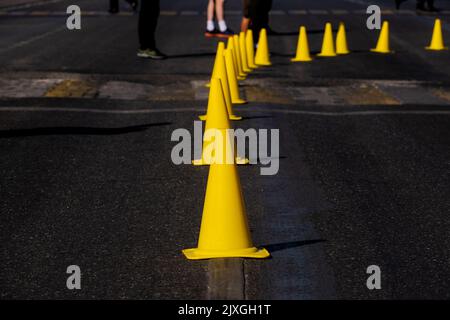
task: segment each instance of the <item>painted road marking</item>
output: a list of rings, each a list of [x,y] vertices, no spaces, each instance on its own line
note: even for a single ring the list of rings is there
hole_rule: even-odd
[[[207,290],[207,300],[241,300],[245,299],[245,285],[244,264],[244,260],[241,258],[232,258],[230,259],[213,259],[209,260],[208,264],[207,279],[208,283]]]
[[[200,14],[198,11],[181,11],[180,14],[182,16],[196,16]]]
[[[3,10],[10,11],[21,9],[26,9],[34,7],[39,6],[57,3],[64,1],[65,0],[44,0],[42,1],[36,2],[23,4],[14,6],[9,6],[3,9]]]
[[[309,13],[313,15],[326,15],[330,13],[326,10],[308,10]]]
[[[0,49],[0,53],[1,53],[27,45],[31,43],[42,39],[48,36],[54,35],[55,34],[59,32],[66,31],[68,27],[64,26],[63,26],[42,34],[33,37],[23,41],[14,44],[8,47],[3,47],[5,48]]]
[[[96,84],[91,82],[79,80],[63,80],[52,87],[45,93],[44,97],[55,98],[63,98],[67,97],[72,98],[94,98],[96,94]]]
[[[293,15],[304,15],[308,14],[307,10],[290,10],[289,9],[288,14]]]
[[[56,85],[63,80],[57,79],[32,79],[8,80],[0,79],[0,98],[19,98],[38,97],[42,97],[51,87]]]
[[[371,80],[354,81],[338,84],[323,84],[307,86],[289,84],[278,80],[259,79],[247,81],[245,86],[240,88],[241,93],[247,100],[257,103],[262,103],[278,105],[328,105],[332,106],[403,105],[407,104],[430,105],[449,105],[448,88],[437,84],[413,81]],[[128,81],[98,81],[76,77],[71,79],[64,78],[50,79],[0,79],[0,98],[60,98],[64,97],[73,98],[86,98],[137,101],[202,101],[202,106],[208,100],[209,89],[205,87],[206,80],[194,80],[185,82],[181,84],[177,82],[161,85]]]
[[[178,14],[177,11],[161,11],[160,14],[162,16],[176,16]]]
[[[349,14],[349,11],[347,10],[341,10],[335,9],[337,10],[331,10],[332,14],[337,15],[342,15]]]
[[[285,15],[286,13],[285,11],[281,10],[273,10],[268,14],[273,15]]]

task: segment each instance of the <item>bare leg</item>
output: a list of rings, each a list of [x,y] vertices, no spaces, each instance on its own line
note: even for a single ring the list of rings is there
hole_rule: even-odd
[[[247,31],[249,26],[250,20],[249,18],[244,17],[242,18],[241,27],[241,32],[245,32]]]
[[[207,10],[207,20],[209,21],[213,21],[214,17],[214,6],[215,8],[214,0],[209,0]]]
[[[217,21],[223,21],[224,19],[224,1],[222,0],[216,0],[216,5],[215,9],[216,11],[216,15]]]

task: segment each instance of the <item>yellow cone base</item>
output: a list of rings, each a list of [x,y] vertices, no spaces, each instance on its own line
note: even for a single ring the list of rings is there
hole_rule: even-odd
[[[241,116],[231,115],[230,117],[229,115],[229,120],[237,121],[238,120],[242,120],[242,117]],[[207,117],[207,115],[200,115],[199,118],[202,121],[206,121]]]
[[[206,89],[207,88],[210,88],[211,84],[209,83],[205,84]]]
[[[200,166],[211,165],[211,161],[208,161],[204,159],[196,159],[198,160],[193,160],[192,163],[195,166]],[[240,157],[236,157],[235,160],[236,164],[239,165],[247,165],[250,163],[249,159]]]
[[[380,50],[376,49],[371,49],[370,51],[375,53],[388,54],[392,54],[395,52],[393,51]]]
[[[230,114],[229,119],[232,120],[236,121],[238,120],[242,120],[242,117],[241,116],[231,115]]]
[[[232,102],[234,104],[242,105],[243,104],[247,104],[248,102],[246,100],[240,99],[233,99]]]
[[[449,50],[449,48],[447,47],[432,47],[428,46],[424,48],[427,50],[434,51],[440,51]]]
[[[209,250],[205,250],[197,248],[191,249],[186,249],[182,251],[186,258],[190,260],[212,259],[215,258],[254,258],[261,259],[270,257],[270,253],[265,249],[259,249],[255,247],[250,248],[231,250],[221,251]]]
[[[338,54],[328,53],[320,53],[316,55],[319,57],[336,57],[337,55]]]
[[[313,60],[312,58],[293,58],[289,61],[294,62],[309,62]]]

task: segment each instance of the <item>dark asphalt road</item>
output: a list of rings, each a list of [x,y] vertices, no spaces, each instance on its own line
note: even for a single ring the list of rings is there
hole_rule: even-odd
[[[172,58],[161,62],[137,60],[136,16],[102,16],[107,1],[78,0],[82,9],[95,14],[82,18],[82,31],[65,30],[65,18],[51,15],[76,2],[63,0],[24,8],[10,8],[0,19],[0,298],[199,299],[210,297],[210,274],[215,265],[207,261],[194,262],[185,260],[180,250],[196,246],[208,168],[172,165],[170,133],[177,128],[193,129],[193,120],[207,105],[200,83],[209,80],[216,42],[202,37],[204,1],[163,0],[158,37],[160,48]],[[365,299],[450,298],[450,223],[448,217],[450,210],[450,52],[428,52],[422,49],[428,43],[435,16],[408,13],[384,15],[391,21],[393,55],[378,55],[367,52],[375,44],[378,33],[365,29],[365,15],[352,12],[365,9],[369,1],[314,1],[274,0],[273,28],[283,34],[269,38],[274,66],[251,74],[241,89],[251,103],[235,109],[246,118],[235,126],[245,128],[279,128],[281,137],[280,172],[275,176],[259,176],[260,166],[239,167],[254,243],[265,246],[272,254],[272,260],[243,260],[244,279],[242,299]],[[330,59],[318,59],[310,64],[289,64],[296,46],[298,25],[307,25],[311,50],[319,51],[324,22],[346,21],[351,55]],[[66,268],[73,263],[82,269],[82,291],[66,290]],[[382,270],[382,290],[371,291],[366,288],[366,267],[375,264]],[[228,24],[234,29],[238,29],[240,1],[229,1]],[[59,87],[69,80],[77,84],[71,95],[57,97]],[[446,42],[450,43],[450,14],[441,14]],[[391,10],[392,1],[370,1]],[[443,8],[450,11],[450,3],[436,1]],[[291,12],[305,9],[313,11],[303,14]],[[413,9],[412,1],[404,9]]]

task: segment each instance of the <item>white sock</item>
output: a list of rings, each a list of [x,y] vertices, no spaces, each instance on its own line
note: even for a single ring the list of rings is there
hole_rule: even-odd
[[[222,21],[218,21],[219,28],[221,32],[223,32],[227,30],[227,26],[225,21],[223,19]]]
[[[208,20],[207,23],[206,29],[211,32],[212,31],[215,29],[214,22],[212,20]]]

